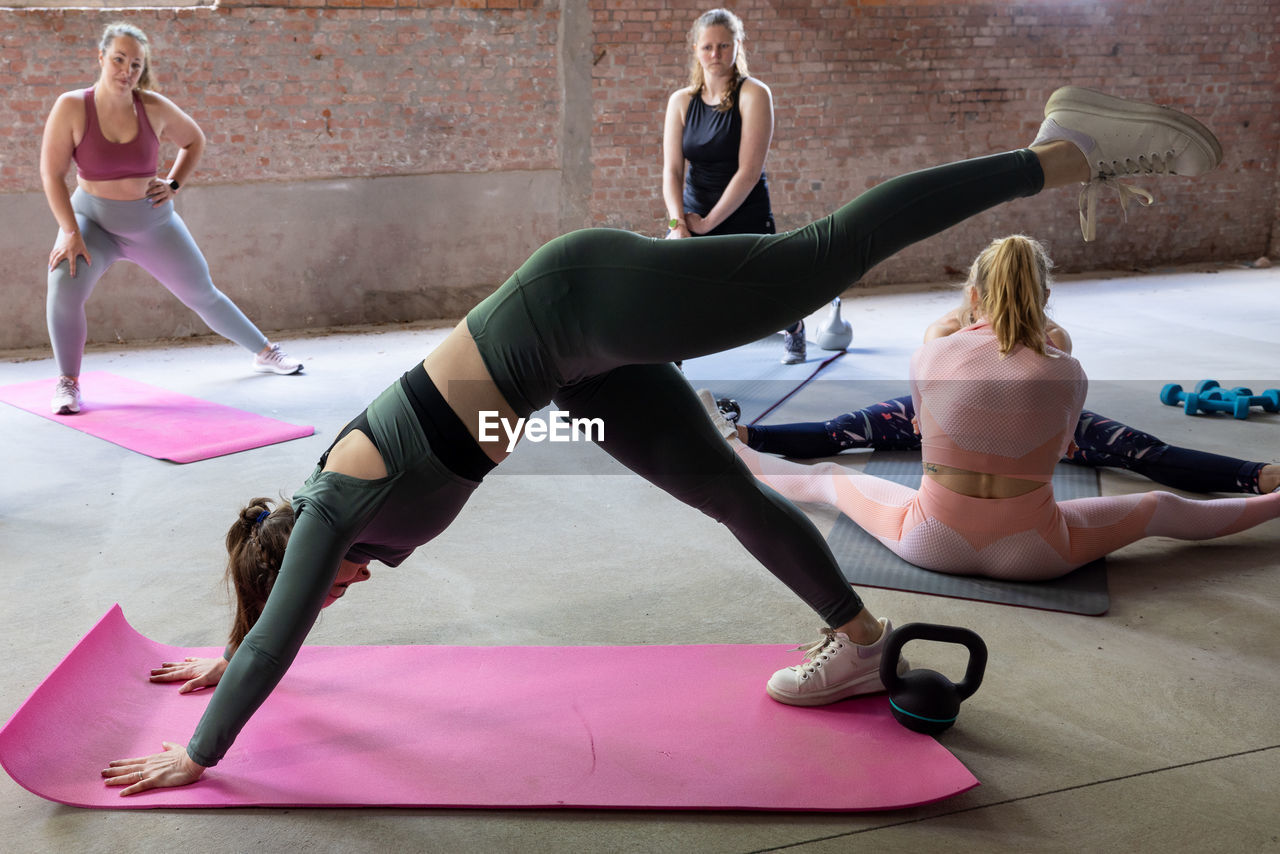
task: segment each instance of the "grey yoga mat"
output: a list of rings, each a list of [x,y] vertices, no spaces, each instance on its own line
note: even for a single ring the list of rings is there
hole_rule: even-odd
[[[841,515],[827,539],[846,578],[855,586],[877,587],[1087,615],[1102,615],[1109,607],[1105,560],[1099,559],[1060,578],[1037,582],[1015,582],[976,577],[951,575],[918,568],[899,558],[846,517]],[[868,461],[864,472],[915,487],[921,482],[919,452],[875,452]],[[1097,473],[1093,469],[1059,463],[1055,471],[1053,482],[1055,497],[1060,500],[1099,495]]]
[[[810,354],[806,362],[792,365],[782,365],[780,361],[783,351],[781,335],[774,335],[733,349],[686,361],[682,368],[693,388],[708,388],[716,398],[731,398],[738,402],[742,412],[741,423],[749,423],[768,414],[771,419],[791,397],[839,361],[838,357],[843,354],[819,350],[810,341]]]

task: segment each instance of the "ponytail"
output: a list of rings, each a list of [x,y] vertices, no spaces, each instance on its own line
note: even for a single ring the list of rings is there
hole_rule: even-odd
[[[287,500],[280,501],[272,508],[272,500],[265,498],[254,498],[241,511],[225,537],[228,559],[226,581],[236,598],[236,612],[229,638],[230,647],[234,651],[259,618],[278,574],[295,520],[293,508]]]
[[[976,258],[971,268],[969,280],[978,293],[978,310],[990,323],[998,341],[1001,354],[1007,354],[1020,344],[1046,356],[1046,318],[1044,307],[1052,264],[1043,245],[1034,239],[1019,234],[992,241]]]

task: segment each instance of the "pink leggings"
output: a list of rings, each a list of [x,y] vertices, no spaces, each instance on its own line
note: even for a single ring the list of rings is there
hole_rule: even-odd
[[[945,573],[1031,581],[1058,577],[1124,546],[1147,537],[1164,536],[1185,540],[1203,540],[1239,532],[1280,516],[1280,493],[1194,501],[1166,491],[1054,501],[1051,484],[1012,499],[983,499],[960,495],[925,477],[919,491],[891,481],[853,471],[831,462],[812,465],[800,464],[761,453],[735,442],[735,449],[756,477],[791,500],[833,505],[896,554],[916,566]]]

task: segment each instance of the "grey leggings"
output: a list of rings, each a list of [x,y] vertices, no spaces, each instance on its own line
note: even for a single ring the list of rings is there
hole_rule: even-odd
[[[78,259],[76,276],[70,276],[68,262],[64,260],[48,274],[47,321],[54,353],[61,375],[78,377],[87,333],[85,305],[97,281],[117,260],[130,260],[152,275],[189,308],[196,312],[212,330],[255,353],[267,346],[267,338],[211,281],[208,265],[181,218],[174,212],[172,201],[154,207],[149,200],[122,201],[103,199],[77,189],[70,198],[83,239],[93,263]]]

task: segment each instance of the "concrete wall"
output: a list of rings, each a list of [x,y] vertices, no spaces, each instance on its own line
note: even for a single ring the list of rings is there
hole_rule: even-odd
[[[257,185],[211,185],[178,197],[177,209],[209,258],[216,283],[259,325],[282,330],[460,316],[506,278],[531,249],[555,235],[561,196],[558,170],[302,181]],[[86,308],[93,341],[116,341],[208,334],[201,320],[132,264],[118,263],[101,281]],[[11,328],[0,333],[15,336],[10,348],[46,344],[41,258],[48,259],[49,223],[30,214],[45,206],[43,193],[0,194],[0,219],[18,226],[10,238],[23,249],[27,287],[6,289],[6,301],[12,300]],[[512,217],[512,199],[519,199],[519,216]]]
[[[55,227],[38,184],[39,139],[44,119],[57,93],[93,82],[97,34],[106,22],[124,16],[150,33],[160,88],[201,122],[210,146],[179,207],[208,258],[218,284],[267,331],[347,323],[458,317],[551,235],[583,225],[610,225],[656,234],[663,212],[659,188],[661,124],[665,99],[686,77],[685,32],[704,5],[650,0],[284,0],[180,9],[0,9],[0,217],[1,349],[45,346],[43,269]],[[1047,240],[1063,269],[1126,267],[1280,254],[1280,110],[1277,5],[1274,0],[1226,3],[1040,0],[972,4],[814,0],[751,0],[733,6],[746,19],[751,70],[774,89],[777,126],[768,166],[779,227],[799,226],[899,171],[1026,144],[1034,134],[1044,96],[1062,82],[1102,87],[1191,109],[1219,133],[1228,154],[1223,168],[1205,179],[1156,181],[1157,207],[1134,212],[1125,227],[1109,204],[1098,242],[1084,246],[1077,235],[1074,193],[1060,192],[1014,203],[910,249],[872,272],[867,282],[934,280],[962,267],[991,235],[1025,230]],[[201,334],[202,324],[142,272],[122,263],[106,277],[89,305],[92,341]]]

